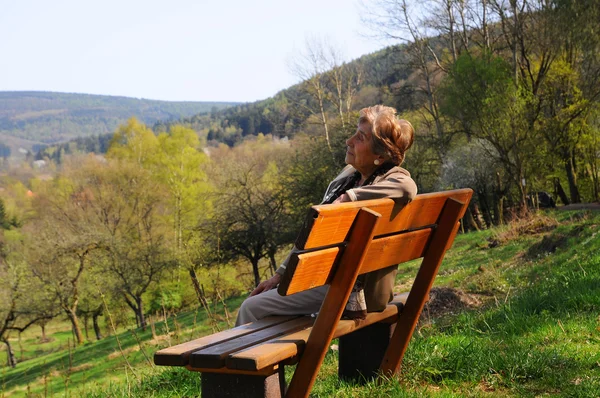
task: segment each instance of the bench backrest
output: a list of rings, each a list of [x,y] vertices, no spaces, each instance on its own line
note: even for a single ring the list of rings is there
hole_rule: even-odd
[[[296,242],[296,246],[300,251],[292,255],[278,289],[280,294],[288,295],[326,284],[330,286],[288,390],[287,396],[307,397],[314,383],[316,372],[322,362],[351,291],[358,275],[422,257],[422,262],[380,368],[384,374],[390,375],[398,372],[403,357],[445,253],[452,244],[458,230],[460,219],[464,214],[473,192],[470,188],[436,193],[419,195],[406,206],[397,205],[390,199],[383,199],[312,207],[304,226]]]
[[[443,192],[419,195],[406,206],[398,205],[391,199],[383,199],[346,203],[335,205],[320,205],[312,207],[296,242],[296,246],[300,251],[291,256],[286,272],[278,290],[280,294],[287,295],[331,283],[332,277],[341,257],[341,253],[347,245],[351,230],[361,209],[368,209],[381,215],[373,233],[374,236],[366,252],[365,258],[360,267],[359,275],[397,264],[423,257],[433,234],[441,221],[440,217],[448,199],[452,199],[464,204],[460,209],[459,218],[463,216],[472,194],[470,188]]]

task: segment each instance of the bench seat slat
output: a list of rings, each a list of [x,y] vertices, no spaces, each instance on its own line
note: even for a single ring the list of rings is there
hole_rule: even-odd
[[[188,365],[190,354],[198,350],[241,336],[298,318],[298,316],[278,316],[276,317],[268,317],[253,323],[244,325],[203,337],[184,343],[163,349],[155,353],[154,358],[155,365],[170,366],[184,366]]]
[[[255,371],[259,371],[301,354],[305,344],[311,332],[310,328],[290,334],[285,335],[256,346],[231,354],[227,360],[227,368],[240,370]],[[409,293],[405,293],[394,297],[396,298],[386,308],[383,312],[373,313],[369,313],[366,320],[343,320],[339,321],[334,334],[334,338],[350,333],[353,331],[378,322],[394,322],[397,318],[402,306],[406,301]]]
[[[237,351],[262,343],[262,342],[312,326],[314,318],[303,316],[298,318],[282,323],[251,333],[240,336],[234,339],[231,339],[195,352],[190,355],[189,363],[191,367],[198,368],[220,368],[225,366],[228,355]]]

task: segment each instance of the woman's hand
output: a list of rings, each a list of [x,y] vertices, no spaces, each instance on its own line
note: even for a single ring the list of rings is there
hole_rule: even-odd
[[[331,203],[333,204],[345,202],[350,202],[351,200],[349,196],[345,193],[341,195],[333,202]]]
[[[262,282],[251,292],[250,296],[254,296],[256,295],[272,289],[276,287],[279,283],[281,279],[281,275],[276,273],[273,277],[267,280]]]

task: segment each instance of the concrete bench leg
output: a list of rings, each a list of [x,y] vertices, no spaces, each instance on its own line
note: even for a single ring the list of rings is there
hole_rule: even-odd
[[[389,343],[395,324],[376,323],[339,338],[339,362],[338,375],[341,380],[363,383],[373,379],[377,374]]]
[[[227,398],[231,397],[248,398],[282,398],[282,387],[280,382],[279,373],[268,376],[258,376],[229,374],[201,373],[201,388],[202,392],[201,396],[204,398]]]

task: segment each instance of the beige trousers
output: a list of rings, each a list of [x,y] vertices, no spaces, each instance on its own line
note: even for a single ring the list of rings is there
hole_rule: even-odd
[[[277,289],[273,289],[248,298],[243,302],[239,310],[236,322],[236,326],[255,321],[271,315],[306,315],[318,312],[330,286],[322,286],[314,289],[301,292],[288,296],[282,296],[278,294]]]

